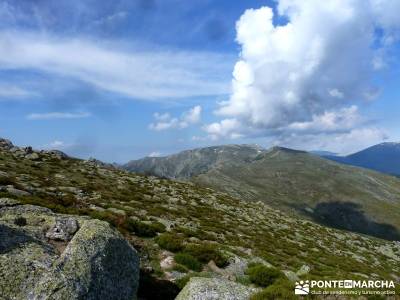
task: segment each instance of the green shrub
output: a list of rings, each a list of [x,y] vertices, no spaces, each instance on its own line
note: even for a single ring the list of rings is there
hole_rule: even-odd
[[[207,263],[212,260],[219,267],[223,267],[227,265],[227,258],[222,255],[215,245],[207,243],[203,243],[205,244],[190,244],[186,246],[184,252],[198,259],[200,262]]]
[[[396,284],[395,287],[395,293],[396,295],[400,295],[400,284]]]
[[[182,273],[187,273],[189,270],[184,266],[180,264],[175,264],[172,269],[175,271]]]
[[[168,233],[164,233],[157,237],[156,241],[158,245],[162,248],[173,252],[177,252],[183,249],[183,239],[179,236]]]
[[[250,299],[251,300],[295,300],[299,298],[294,295],[294,286],[291,282],[286,279],[282,278],[283,279],[278,279],[276,282],[260,292],[257,293],[253,295]]]
[[[248,268],[246,273],[248,274],[251,282],[257,285],[262,287],[266,287],[271,285],[278,279],[284,277],[283,273],[276,269],[267,267],[268,266],[260,265],[256,265]]]
[[[239,284],[245,285],[247,286],[251,284],[251,282],[249,278],[249,276],[245,275],[241,275],[243,276],[237,276],[236,278],[236,282],[241,283]]]
[[[115,215],[110,212],[106,211],[92,211],[88,213],[90,217],[93,218],[109,222],[111,224],[116,227],[118,226],[118,219]]]
[[[163,224],[157,221],[153,222],[149,225],[157,232],[160,233],[164,233],[166,230],[166,226]]]
[[[198,271],[197,272],[201,271],[202,267],[202,265],[196,258],[189,254],[185,253],[177,253],[174,258],[175,262],[176,262],[194,271]]]
[[[194,277],[194,274],[192,273],[187,275],[186,275],[176,280],[175,283],[178,287],[179,289],[183,289],[185,286],[189,281],[191,277]]]
[[[143,222],[137,221],[131,219],[127,219],[124,224],[124,226],[128,231],[133,232],[138,236],[141,237],[154,237],[158,234],[156,233],[159,232],[165,231],[165,227],[161,227],[164,226],[160,223],[154,223],[148,224]]]
[[[14,185],[16,182],[14,178],[8,177],[0,177],[0,185]]]
[[[49,208],[55,212],[59,213],[68,214],[80,214],[84,209],[76,207],[76,199],[72,199],[70,196],[60,197],[51,197],[48,195],[39,195],[37,196],[24,196],[18,197],[18,200],[25,204],[29,204],[36,205]]]
[[[182,233],[187,237],[195,237],[201,240],[215,240],[215,237],[211,234],[200,229],[193,230],[188,228],[182,227],[179,227],[175,228],[175,231]]]

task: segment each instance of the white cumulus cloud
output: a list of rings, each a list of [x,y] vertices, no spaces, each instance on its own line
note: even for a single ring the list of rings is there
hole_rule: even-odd
[[[241,47],[240,56],[233,70],[232,93],[227,101],[221,102],[216,114],[221,117],[220,121],[203,127],[212,139],[242,136],[273,136],[280,140],[295,135],[321,134],[344,135],[350,136],[356,130],[362,131],[367,123],[360,113],[359,107],[376,96],[380,89],[372,83],[372,77],[385,63],[385,54],[399,37],[400,19],[397,15],[400,10],[400,1],[392,0],[277,0],[277,10],[279,17],[288,21],[282,24],[276,24],[273,10],[268,7],[246,10],[237,22],[237,41]],[[383,136],[373,129],[364,129],[374,133],[374,138]]]
[[[196,106],[183,113],[180,118],[173,117],[168,113],[161,114],[157,113],[153,114],[155,121],[149,125],[149,129],[159,131],[171,129],[183,129],[188,127],[201,121],[201,116],[202,110],[201,106]]]

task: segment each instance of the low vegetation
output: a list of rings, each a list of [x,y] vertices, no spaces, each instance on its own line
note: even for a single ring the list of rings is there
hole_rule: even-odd
[[[175,252],[179,251],[183,249],[183,240],[180,236],[171,234],[170,233],[166,233],[157,237],[156,241],[159,246],[163,249]]]
[[[261,264],[251,266],[247,269],[247,273],[251,282],[261,287],[267,287],[271,285],[280,278],[284,278],[284,274],[280,271],[274,268],[270,268]]]
[[[208,243],[204,243],[200,244],[189,244],[185,247],[184,252],[189,254],[199,260],[200,262],[207,263],[213,260],[218,267],[223,267],[227,265],[227,258],[221,254],[216,245]]]
[[[85,215],[107,221],[118,229],[140,253],[142,269],[146,271],[146,285],[157,284],[166,281],[181,287],[192,276],[218,276],[222,273],[246,284],[269,285],[263,293],[267,295],[275,293],[273,287],[281,283],[277,272],[260,268],[249,270],[247,275],[233,273],[229,267],[237,260],[240,266],[255,257],[268,263],[278,270],[283,270],[295,273],[305,264],[310,268],[306,279],[368,278],[375,279],[400,277],[400,244],[324,227],[306,220],[284,214],[260,202],[244,202],[228,195],[188,183],[129,173],[93,162],[74,159],[59,159],[42,153],[37,160],[27,159],[0,148],[0,171],[12,179],[0,183],[0,196],[15,199],[24,203],[44,206],[60,213]],[[166,254],[175,257],[175,266],[164,268],[159,264]],[[214,262],[219,271],[210,269],[210,261]],[[20,192],[8,188],[10,184]]]
[[[294,295],[293,290],[293,283],[292,283],[286,279],[282,278],[280,279],[279,279],[273,284],[269,286],[263,290],[253,295],[250,299],[251,300],[295,300],[299,299],[298,297]]]
[[[186,253],[179,253],[174,256],[174,258],[175,262],[186,267],[191,270],[198,272],[200,272],[202,269],[202,263],[200,263],[198,259],[197,259],[191,255]]]

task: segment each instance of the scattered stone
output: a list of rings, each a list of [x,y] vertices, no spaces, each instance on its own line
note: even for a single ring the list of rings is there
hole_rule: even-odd
[[[82,191],[79,188],[75,187],[70,187],[62,186],[58,188],[60,191],[67,192],[75,194],[78,194]]]
[[[27,159],[32,160],[37,160],[41,157],[35,152],[28,154],[24,157]]]
[[[388,245],[381,245],[377,250],[379,253],[385,255],[387,257],[398,260],[400,259],[400,251],[397,255],[393,250],[393,248]]]
[[[126,215],[126,212],[123,210],[112,207],[111,208],[107,208],[107,210],[113,213],[124,216]]]
[[[62,174],[55,174],[54,177],[58,179],[66,179],[66,177]]]
[[[6,189],[7,192],[12,195],[17,196],[29,196],[30,194],[29,192],[17,189],[12,186],[7,186]]]
[[[231,254],[230,258],[228,260],[229,264],[228,265],[225,269],[225,271],[237,277],[245,275],[245,272],[247,268],[248,264],[247,260],[238,256],[234,255]]]
[[[56,219],[55,224],[50,228],[46,234],[46,237],[53,240],[69,241],[78,229],[79,225],[76,219],[72,218],[60,218]]]
[[[228,280],[217,278],[207,278],[193,277],[179,294],[175,300],[248,300],[251,295],[259,291],[258,289],[245,286]]]
[[[312,214],[313,212],[314,214],[314,210],[312,208],[308,207],[307,208],[306,206],[305,211]]]
[[[97,206],[93,204],[92,204],[88,207],[92,210],[99,211],[104,211],[105,209],[99,206]]]
[[[174,258],[171,256],[167,256],[167,257],[160,261],[160,267],[163,269],[168,269],[173,267],[174,263]]]
[[[263,259],[259,257],[253,257],[247,262],[249,263],[262,264],[267,267],[270,268],[274,267],[273,266],[273,265]]]
[[[299,279],[300,279],[298,275],[292,271],[288,270],[283,270],[283,272],[288,279],[289,281],[294,282],[299,281]]]
[[[308,274],[310,271],[310,267],[307,265],[302,265],[300,269],[296,272],[297,276],[302,276]]]
[[[18,201],[14,199],[8,198],[0,198],[0,209],[4,207],[8,207],[20,205],[21,203]]]
[[[165,271],[166,278],[171,281],[173,282],[186,276],[187,274],[188,273],[184,273],[173,270],[174,271],[166,272]]]

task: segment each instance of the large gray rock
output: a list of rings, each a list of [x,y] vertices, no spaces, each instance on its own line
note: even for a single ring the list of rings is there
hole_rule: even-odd
[[[250,296],[259,291],[258,289],[253,288],[249,287],[227,280],[219,278],[207,278],[193,277],[179,294],[175,300],[248,300]]]
[[[136,299],[139,276],[139,261],[138,254],[116,230],[110,227],[108,223],[83,217],[74,217],[56,214],[45,208],[29,205],[20,205],[3,200],[4,204],[0,209],[0,283],[1,299],[47,299]],[[65,232],[61,237],[52,233],[59,230]]]
[[[2,148],[8,150],[12,148],[13,146],[12,142],[6,139],[0,138],[0,148]]]
[[[25,156],[26,159],[33,160],[38,160],[40,157],[38,153],[34,152],[30,153]]]
[[[68,155],[61,151],[57,150],[42,150],[41,152],[45,154],[47,154],[58,159],[67,159],[68,157]]]
[[[10,194],[16,196],[29,196],[30,194],[29,192],[18,189],[13,186],[8,186],[4,189]]]

